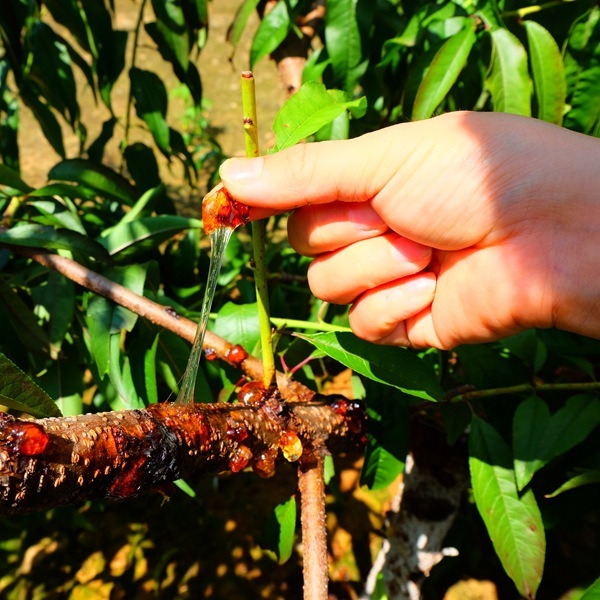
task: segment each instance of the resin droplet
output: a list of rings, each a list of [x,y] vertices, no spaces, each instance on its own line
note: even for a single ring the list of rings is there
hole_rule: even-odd
[[[290,462],[295,462],[301,458],[303,450],[302,442],[294,431],[284,430],[279,440],[279,446],[285,458]]]
[[[242,346],[238,345],[234,345],[227,350],[224,358],[234,366],[239,366],[248,356],[247,352]]]
[[[205,348],[204,350],[204,354],[207,361],[212,361],[217,359],[217,353],[215,349],[213,348]]]
[[[234,229],[249,222],[249,207],[234,200],[222,184],[219,184],[204,197],[202,205],[202,214],[204,230],[207,235],[219,228],[223,228]]]
[[[34,423],[21,423],[14,427],[11,433],[12,441],[14,449],[19,453],[26,456],[36,456],[43,453],[49,441],[49,437],[41,426]]]
[[[252,467],[253,471],[262,478],[271,478],[275,473],[275,463],[277,454],[277,450],[274,448],[268,448],[260,453],[254,460]]]
[[[232,472],[236,473],[242,470],[247,467],[249,463],[252,458],[252,452],[248,447],[244,445],[240,445],[234,452],[229,461],[229,466]]]
[[[262,382],[258,381],[250,381],[243,385],[238,392],[238,401],[243,404],[248,405],[263,403],[266,398],[267,393]]]
[[[247,439],[249,434],[246,426],[242,423],[234,428],[229,428],[226,432],[227,437],[231,440],[240,443]]]

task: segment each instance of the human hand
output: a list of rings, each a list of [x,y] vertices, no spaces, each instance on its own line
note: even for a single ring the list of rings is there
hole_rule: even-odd
[[[351,303],[350,325],[358,336],[377,343],[448,348],[464,343],[492,341],[530,327],[556,326],[600,337],[599,317],[591,317],[597,297],[597,267],[596,248],[600,219],[598,202],[600,143],[595,139],[532,119],[497,113],[451,113],[429,120],[393,126],[353,140],[301,145],[273,155],[252,159],[230,159],[221,168],[222,181],[234,198],[251,206],[253,219],[294,208],[288,223],[289,241],[299,253],[316,257],[309,269],[309,285],[316,296],[332,303]]]

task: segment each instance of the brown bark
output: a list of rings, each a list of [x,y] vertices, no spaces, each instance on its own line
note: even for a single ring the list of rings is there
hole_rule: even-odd
[[[301,519],[303,548],[304,600],[328,600],[328,564],[325,493],[323,457],[319,455],[314,457],[313,464],[299,469],[299,489],[301,496]]]
[[[183,478],[194,480],[206,472],[239,471],[248,466],[264,478],[273,475],[276,463],[284,458],[294,461],[313,452],[314,447],[348,448],[362,443],[364,432],[364,411],[360,405],[339,397],[322,397],[310,403],[284,403],[275,393],[267,400],[251,406],[240,404],[156,404],[145,409],[36,420],[19,419],[7,414],[0,414],[0,515],[10,515],[98,498],[117,500],[133,497],[144,491]]]

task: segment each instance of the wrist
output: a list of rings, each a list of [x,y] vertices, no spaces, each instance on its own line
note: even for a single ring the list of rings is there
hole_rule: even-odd
[[[549,174],[547,181],[553,188],[547,190],[555,216],[555,229],[553,255],[553,279],[554,283],[552,324],[558,328],[600,339],[600,140],[564,130],[564,141],[561,145],[558,176]]]

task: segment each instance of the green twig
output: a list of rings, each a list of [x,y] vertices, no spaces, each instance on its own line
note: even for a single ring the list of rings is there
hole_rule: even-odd
[[[325,332],[352,332],[350,328],[322,322],[318,322],[290,319],[271,317],[270,320],[277,328],[282,329],[288,328],[320,331]]]
[[[261,339],[262,360],[264,369],[263,382],[266,388],[270,387],[274,381],[275,371],[275,363],[272,345],[272,333],[270,317],[265,256],[266,238],[264,221],[253,221],[252,226],[252,234],[254,269]],[[258,157],[259,151],[255,89],[255,81],[251,71],[243,71],[241,79],[243,118],[245,147],[247,157]]]
[[[575,383],[528,383],[511,386],[502,387],[480,390],[474,390],[452,396],[447,399],[450,403],[464,402],[477,399],[483,399],[501,395],[516,394],[527,392],[556,391],[589,391],[600,390],[600,382],[577,382]]]
[[[502,15],[503,18],[512,17],[516,17],[520,19],[532,14],[534,14],[543,10],[557,6],[573,0],[552,0],[542,4],[526,6],[516,10],[503,12]]]

